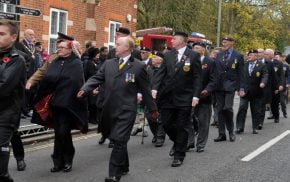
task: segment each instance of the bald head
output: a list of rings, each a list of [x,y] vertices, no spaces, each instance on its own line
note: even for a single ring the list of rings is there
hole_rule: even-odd
[[[128,36],[124,37],[121,37],[116,40],[116,56],[120,57],[121,58],[128,56],[132,51],[134,47],[134,39],[132,37]]]
[[[35,35],[34,30],[30,29],[27,29],[24,31],[24,35],[25,39],[31,43],[33,43],[35,40]]]

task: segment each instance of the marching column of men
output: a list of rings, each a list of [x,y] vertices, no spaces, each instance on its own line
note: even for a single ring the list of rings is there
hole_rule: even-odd
[[[91,94],[100,94],[101,87],[102,99],[99,104],[103,108],[99,123],[102,127],[100,144],[104,143],[107,137],[111,140],[112,151],[109,163],[109,175],[104,181],[109,182],[119,182],[121,177],[129,172],[129,158],[127,146],[136,118],[138,101],[142,101],[145,106],[146,116],[153,135],[153,141],[157,147],[163,145],[166,132],[173,144],[169,154],[173,156],[172,167],[177,167],[182,165],[186,156],[187,149],[196,147],[198,152],[204,152],[208,138],[210,118],[211,118],[213,96],[215,97],[218,126],[218,137],[213,141],[217,142],[226,141],[226,128],[231,142],[235,141],[233,112],[234,98],[237,90],[240,97],[240,105],[236,120],[236,134],[244,133],[247,108],[250,103],[252,118],[252,134],[257,134],[257,129],[262,129],[265,117],[266,105],[270,103],[273,116],[275,123],[279,123],[279,104],[282,94],[290,83],[289,73],[283,64],[274,58],[274,51],[270,49],[264,50],[249,50],[246,63],[242,54],[234,50],[234,39],[228,35],[222,40],[223,48],[211,58],[205,55],[206,45],[200,42],[193,45],[193,50],[187,47],[188,35],[183,32],[175,32],[172,41],[173,49],[163,54],[159,52],[154,53],[152,60],[145,56],[145,52],[150,53],[149,48],[141,49],[142,57],[134,45],[134,41],[130,36],[130,30],[122,27],[117,29],[116,48],[110,51],[108,60],[103,60],[97,72],[89,78],[79,91],[75,97],[82,98]],[[0,111],[0,129],[0,157],[1,161],[0,170],[0,181],[13,181],[8,174],[9,144],[18,124],[21,112],[21,102],[24,94],[25,68],[25,60],[20,51],[16,51],[13,44],[16,40],[18,29],[13,23],[0,21],[0,96],[1,100]],[[13,72],[23,73],[15,76]],[[97,52],[93,53],[92,59],[96,56]],[[283,111],[284,117],[288,115]],[[197,135],[197,140],[195,143],[195,135]]]

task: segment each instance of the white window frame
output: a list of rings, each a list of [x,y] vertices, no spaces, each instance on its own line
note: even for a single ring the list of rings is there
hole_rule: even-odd
[[[108,35],[108,48],[113,47],[115,47],[115,41],[116,27],[117,23],[119,26],[120,27],[122,27],[122,23],[115,21],[109,21],[109,25],[108,30],[109,28]],[[114,33],[113,37],[114,36],[113,42],[110,42],[111,28],[110,28],[112,23],[113,24],[115,25]]]
[[[62,33],[67,34],[68,24],[68,11],[63,10],[54,8],[50,8],[50,14],[49,29],[48,48],[48,52],[50,52],[50,39],[57,39],[58,37],[58,35],[56,34],[51,34],[51,30],[52,16],[52,12],[57,12],[58,16],[57,17],[57,32],[59,32],[59,23],[60,13],[66,13],[66,21],[65,32]]]

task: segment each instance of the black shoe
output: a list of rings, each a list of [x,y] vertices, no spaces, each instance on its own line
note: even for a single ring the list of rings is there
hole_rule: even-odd
[[[152,138],[152,142],[153,144],[156,143],[157,139],[155,136]]]
[[[204,152],[204,148],[197,148],[196,152],[200,153]]]
[[[21,115],[21,119],[26,119],[26,115],[25,117],[22,113]]]
[[[234,132],[237,134],[242,134],[244,131],[244,129],[238,129]]]
[[[71,172],[72,168],[72,163],[68,163],[64,165],[63,172]]]
[[[28,113],[24,113],[22,114],[26,117],[30,117],[32,116]]]
[[[102,136],[99,141],[98,143],[101,145],[105,143],[106,139],[106,137]]]
[[[214,142],[217,142],[226,141],[226,136],[224,135],[219,135],[218,138],[214,139]]]
[[[275,118],[274,123],[279,123],[279,118],[277,119],[276,120]]]
[[[234,134],[230,134],[229,136],[230,142],[234,142],[236,138]]]
[[[171,165],[171,167],[178,167],[182,165],[183,161],[179,159],[174,159]]]
[[[175,149],[174,144],[170,150],[169,155],[170,156],[172,156],[170,157],[174,156],[175,152]]]
[[[283,114],[284,118],[287,118],[287,114]]]
[[[58,172],[63,170],[65,168],[62,166],[55,166],[49,170],[53,173]]]
[[[129,173],[129,169],[124,170],[122,172],[122,176],[127,175]]]
[[[105,182],[119,182],[121,177],[111,176],[113,177],[109,177],[105,178]]]
[[[155,145],[155,147],[162,147],[164,143],[164,139],[158,138],[157,139]]]
[[[254,129],[252,133],[254,134],[258,134],[259,133],[255,130]]]
[[[14,181],[10,176],[9,174],[8,174],[4,176],[0,176],[0,181],[3,182],[14,182]]]
[[[24,171],[26,167],[26,164],[24,160],[17,160],[17,170],[20,171]]]
[[[114,146],[114,142],[112,141],[111,140],[108,146],[108,148],[113,148]]]
[[[211,123],[211,126],[218,126],[218,122],[217,121],[213,121],[215,122]]]
[[[267,119],[274,119],[274,116],[269,116],[271,117],[267,117]]]
[[[191,149],[195,148],[195,144],[193,143],[189,144],[188,143],[187,150],[188,151]]]
[[[135,128],[131,134],[131,136],[135,136],[140,132],[142,132],[142,128]]]
[[[262,124],[259,124],[257,128],[258,130],[262,130],[263,126]]]

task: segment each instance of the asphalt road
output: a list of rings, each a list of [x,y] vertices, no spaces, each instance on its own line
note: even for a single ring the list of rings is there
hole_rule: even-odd
[[[241,135],[237,135],[237,140],[233,143],[228,141],[220,143],[216,143],[212,140],[217,136],[217,130],[214,126],[210,128],[210,134],[208,144],[204,153],[197,153],[194,151],[189,151],[183,165],[178,168],[169,167],[172,161],[168,154],[173,143],[167,139],[163,148],[155,148],[151,143],[152,136],[145,138],[145,144],[141,146],[141,136],[132,137],[128,145],[130,164],[130,173],[121,179],[122,182],[290,182],[290,135],[288,135],[277,143],[250,161],[245,163],[241,159],[267,142],[287,130],[290,130],[290,119],[280,118],[280,123],[276,124],[271,120],[266,120],[263,130],[257,135],[252,135],[250,115],[248,111],[245,133]],[[88,135],[76,136],[75,141],[76,153],[74,162],[73,171],[69,173],[50,173],[49,169],[53,166],[50,158],[53,148],[52,141],[35,145],[26,146],[26,155],[27,169],[24,173],[16,171],[16,163],[13,157],[11,157],[9,169],[12,177],[18,182],[102,182],[108,173],[108,163],[111,151],[112,150],[107,148],[107,143],[103,145],[98,145],[97,143],[100,136],[94,133]],[[236,99],[235,110],[238,108],[238,99]],[[287,112],[290,113],[289,107]]]

